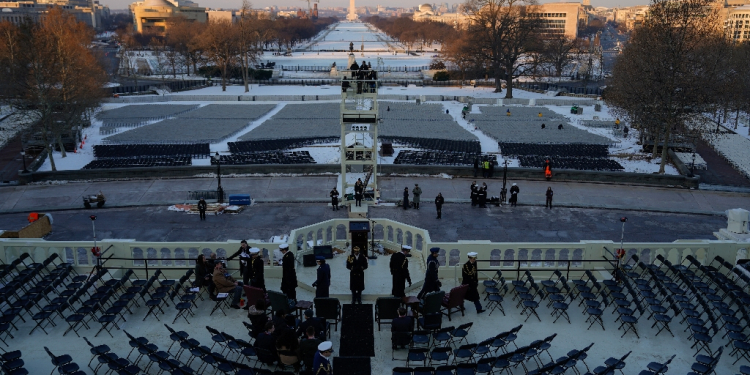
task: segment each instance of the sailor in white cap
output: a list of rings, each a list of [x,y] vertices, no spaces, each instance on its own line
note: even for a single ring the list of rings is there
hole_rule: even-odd
[[[265,291],[264,270],[264,263],[263,259],[260,255],[260,249],[256,247],[252,247],[249,251],[251,256],[249,271],[250,271],[250,285],[254,287],[262,289]]]
[[[408,281],[410,287],[412,283],[409,272],[407,254],[409,254],[411,250],[411,246],[406,245],[402,245],[402,252],[391,255],[390,263],[389,264],[393,282],[392,291],[392,295],[396,297],[405,297],[405,287],[404,282]]]
[[[478,274],[476,260],[478,254],[475,252],[469,252],[467,255],[469,260],[462,266],[462,285],[468,285],[468,288],[463,299],[473,302],[479,315],[485,311],[482,307],[480,301],[480,296],[478,290]]]
[[[511,188],[510,189],[511,196],[509,200],[509,202],[512,206],[516,206],[517,202],[518,194],[520,190],[516,183],[513,183]]]
[[[289,251],[289,245],[285,243],[279,246],[279,250],[283,254],[280,261],[279,261],[282,266],[282,272],[281,291],[286,295],[288,299],[296,301],[296,296],[297,278],[296,274],[294,254]]]
[[[315,355],[313,362],[313,373],[317,375],[333,375],[332,367],[329,359],[333,353],[332,342],[330,341],[324,341],[318,345],[318,350]]]

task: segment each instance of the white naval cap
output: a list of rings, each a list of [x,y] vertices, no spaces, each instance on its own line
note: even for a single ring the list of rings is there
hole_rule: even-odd
[[[260,249],[256,247],[253,247],[249,249],[249,253],[252,254],[258,254],[260,253]]]
[[[402,245],[402,250],[406,250],[409,251],[413,248],[410,246],[406,245]]]
[[[318,350],[321,351],[327,351],[332,349],[332,342],[330,341],[326,341],[321,343],[318,345]]]
[[[283,249],[288,249],[289,247],[289,245],[285,243],[278,246],[280,247],[278,248]]]
[[[476,258],[478,254],[477,252],[470,252],[466,255],[468,255],[468,257],[472,258]]]

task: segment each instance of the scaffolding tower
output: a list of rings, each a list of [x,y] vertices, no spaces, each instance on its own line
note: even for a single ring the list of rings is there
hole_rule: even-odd
[[[354,192],[354,187],[357,179],[361,179],[365,185],[364,193],[365,197],[372,197],[377,187],[377,158],[378,136],[378,111],[377,90],[378,86],[377,71],[369,70],[360,71],[344,70],[342,74],[342,96],[340,108],[341,140],[340,152],[342,190],[345,198]]]

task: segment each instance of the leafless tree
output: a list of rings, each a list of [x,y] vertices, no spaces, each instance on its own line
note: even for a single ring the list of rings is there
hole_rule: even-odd
[[[607,90],[606,100],[620,118],[629,119],[632,125],[640,129],[646,143],[653,145],[653,156],[656,157],[658,147],[662,146],[660,173],[664,173],[669,145],[690,132],[687,125],[719,104],[717,93],[725,82],[723,73],[725,56],[728,45],[720,27],[720,19],[712,0],[684,0],[677,2],[670,0],[653,0],[642,26],[636,30],[628,45],[615,63],[612,81]]]

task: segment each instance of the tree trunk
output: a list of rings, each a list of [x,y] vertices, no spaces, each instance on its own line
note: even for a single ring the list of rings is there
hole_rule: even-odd
[[[52,171],[56,171],[56,166],[54,160],[53,154],[53,150],[49,141],[48,137],[48,133],[47,129],[43,128],[42,130],[43,134],[43,139],[45,143],[45,148],[47,149],[48,157],[50,161],[51,169]]]
[[[662,158],[660,166],[658,173],[660,174],[664,174],[665,172],[665,167],[667,159],[668,153],[668,141],[670,138],[672,126],[671,125],[673,124],[667,124],[668,126],[665,132],[664,147],[663,145],[661,156]]]
[[[659,130],[654,131],[655,137],[653,141],[654,142],[652,150],[652,158],[656,158],[657,156],[658,151],[657,151],[661,133],[661,131]]]
[[[510,99],[514,98],[513,97],[512,93],[513,87],[512,74],[508,72],[512,72],[512,66],[508,66],[505,70],[506,70],[506,94],[505,98]]]
[[[226,91],[226,75],[228,67],[228,64],[225,63],[223,66],[222,73],[222,91]]]
[[[61,150],[61,157],[63,158],[67,157],[66,151],[63,144],[62,140],[60,136],[57,136],[57,143]]]

